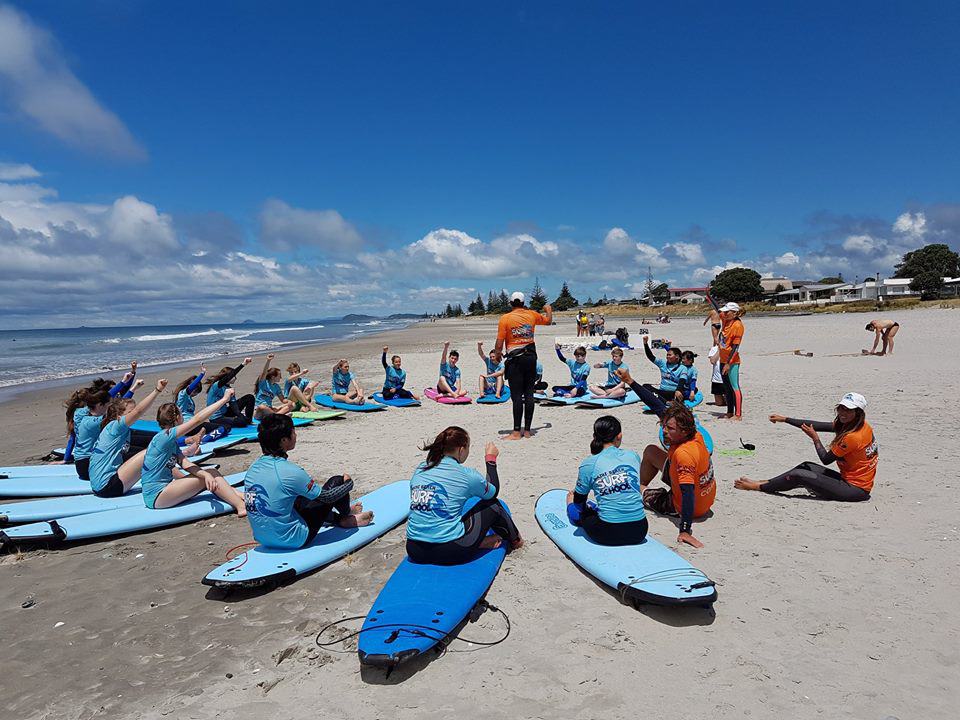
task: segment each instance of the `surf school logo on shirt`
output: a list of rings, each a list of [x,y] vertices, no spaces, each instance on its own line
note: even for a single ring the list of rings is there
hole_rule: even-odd
[[[511,335],[513,339],[520,340],[531,340],[534,336],[533,326],[530,324],[522,324],[511,329]]]
[[[455,514],[446,508],[449,494],[445,488],[437,483],[428,483],[428,484],[411,487],[411,511],[416,511],[430,513],[442,518],[449,519]]]
[[[713,485],[715,480],[714,475],[714,468],[713,468],[712,459],[706,472],[699,476],[697,486],[700,490],[702,496],[709,493],[709,488]]]
[[[270,510],[268,505],[266,488],[258,484],[252,484],[245,489],[244,496],[244,502],[247,512],[254,515],[258,514],[270,517],[281,517],[281,514]]]
[[[622,465],[599,475],[595,480],[595,493],[599,496],[605,496],[632,490],[639,492],[639,478],[634,468],[630,465]]]

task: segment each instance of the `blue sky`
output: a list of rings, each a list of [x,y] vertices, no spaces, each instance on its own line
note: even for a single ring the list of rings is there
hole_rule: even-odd
[[[7,327],[139,320],[234,321],[238,297],[270,319],[299,319],[350,311],[428,310],[492,289],[529,288],[536,274],[552,295],[565,278],[578,296],[627,296],[638,289],[650,264],[656,277],[674,284],[704,285],[718,269],[738,264],[792,277],[889,272],[901,253],[930,241],[955,242],[960,228],[960,91],[951,79],[960,65],[960,8],[941,3],[807,3],[790,8],[759,4],[673,3],[670,8],[634,4],[385,4],[110,2],[0,2],[0,252],[9,259],[0,268],[0,325]]]

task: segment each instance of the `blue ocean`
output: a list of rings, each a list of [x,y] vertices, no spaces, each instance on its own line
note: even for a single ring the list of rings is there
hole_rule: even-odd
[[[409,318],[399,319],[347,318],[294,323],[259,323],[152,326],[11,330],[0,331],[0,389],[38,382],[52,383],[70,378],[126,369],[133,359],[143,368],[192,361],[206,361],[209,366],[218,365],[216,358],[226,355],[242,355],[289,349],[293,347],[349,339],[359,335],[404,327],[413,321]]]

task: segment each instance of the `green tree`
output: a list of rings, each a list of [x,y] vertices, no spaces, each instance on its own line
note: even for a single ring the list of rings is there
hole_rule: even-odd
[[[567,282],[563,282],[562,287],[558,296],[552,304],[553,309],[557,311],[561,311],[573,308],[579,305],[578,301],[570,292]]]
[[[452,304],[448,303],[443,314],[443,316],[449,318],[453,316],[453,309]]]
[[[901,261],[895,268],[895,278],[916,278],[927,271],[937,273],[939,277],[957,277],[960,273],[960,255],[950,249],[949,245],[937,243],[906,253]]]
[[[478,293],[477,297],[468,305],[468,310],[471,314],[480,315],[484,314],[485,308],[483,301],[482,296]]]
[[[656,302],[665,303],[670,297],[669,287],[667,283],[661,283],[655,286],[650,292],[650,297]]]
[[[496,302],[496,297],[491,289],[488,293],[487,303],[486,308],[486,312],[492,314],[497,311]]]
[[[455,317],[459,317],[463,316],[464,313],[462,307],[460,303],[458,303],[453,309],[453,316]]]
[[[541,286],[537,276],[533,288],[530,293],[529,302],[529,307],[534,310],[540,312],[547,303],[548,302],[548,298]]]
[[[588,298],[585,304],[586,307],[594,307],[595,304],[592,298],[592,296],[588,296]]]
[[[937,299],[944,285],[943,278],[940,272],[933,270],[926,270],[914,276],[910,284],[910,288],[915,292],[919,292],[922,300]]]
[[[782,283],[778,283],[774,289],[774,293],[778,293],[782,292],[787,289],[785,287]]]
[[[819,284],[837,284],[843,282],[842,276],[830,276],[819,279]]]
[[[710,283],[710,290],[711,296],[718,300],[744,302],[762,299],[763,295],[763,289],[760,282],[761,276],[754,270],[740,267],[725,270],[718,274]]]
[[[510,311],[511,307],[510,300],[505,291],[502,289],[498,297],[498,312],[502,314]]]

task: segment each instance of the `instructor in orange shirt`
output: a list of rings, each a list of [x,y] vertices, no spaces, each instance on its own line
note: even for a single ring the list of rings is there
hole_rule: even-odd
[[[510,389],[513,417],[513,432],[505,439],[516,440],[530,437],[535,404],[534,395],[537,378],[537,356],[534,338],[536,325],[550,325],[552,321],[552,306],[546,304],[542,314],[524,306],[525,295],[521,292],[514,292],[511,297],[511,310],[502,316],[499,322],[495,350],[505,356],[505,376]]]

